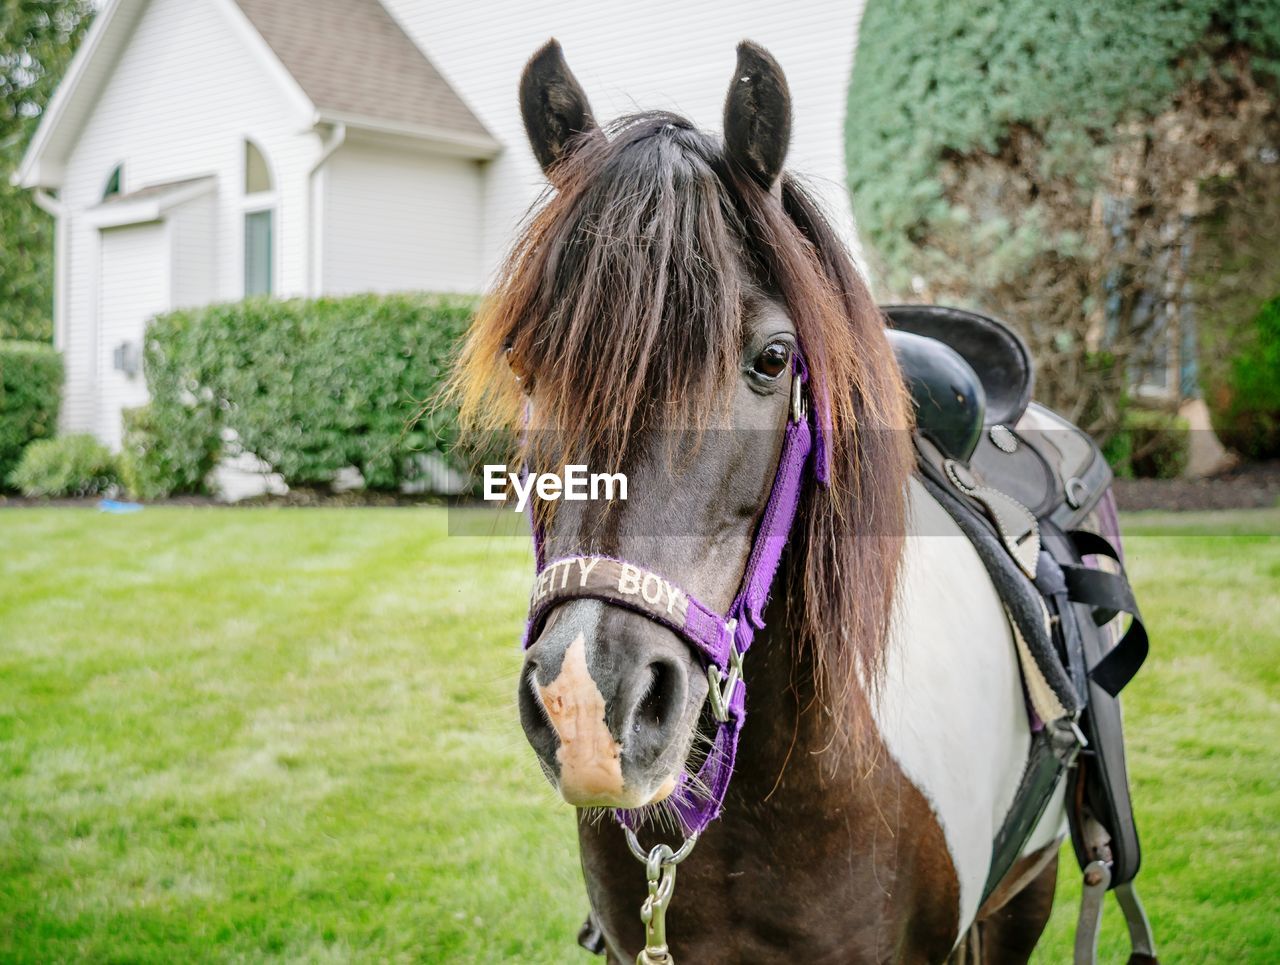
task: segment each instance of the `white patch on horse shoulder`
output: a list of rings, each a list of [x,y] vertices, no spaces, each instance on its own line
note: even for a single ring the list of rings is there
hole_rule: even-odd
[[[560,770],[560,791],[566,801],[577,806],[618,803],[623,793],[623,779],[621,767],[621,748],[610,733],[605,717],[605,700],[589,671],[585,653],[585,637],[580,632],[566,650],[560,672],[550,684],[537,687],[538,696],[560,743],[557,753]]]
[[[914,479],[909,485],[910,522],[889,645],[887,675],[875,716],[887,748],[904,773],[928,800],[943,831],[959,883],[959,939],[975,917],[989,870],[992,844],[1012,801],[1026,761],[1030,736],[1014,642],[1002,604],[977,553],[945,512]]]

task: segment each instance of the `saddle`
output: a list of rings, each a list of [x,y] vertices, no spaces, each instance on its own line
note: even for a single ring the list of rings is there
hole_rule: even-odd
[[[941,306],[903,305],[883,308],[891,327],[887,332],[915,405],[917,468],[923,483],[970,539],[996,586],[1013,626],[1033,730],[1029,759],[1013,805],[994,843],[984,903],[1012,866],[1045,811],[1064,772],[1072,842],[1086,882],[1075,948],[1077,961],[1094,962],[1104,893],[1114,889],[1128,923],[1134,954],[1154,960],[1154,941],[1132,881],[1140,868],[1140,846],[1129,790],[1118,695],[1144,661],[1149,643],[1123,567],[1109,466],[1091,437],[1062,417],[1033,401],[1034,367],[1025,342],[1004,324],[980,314]],[[1122,612],[1131,617],[1121,633]]]

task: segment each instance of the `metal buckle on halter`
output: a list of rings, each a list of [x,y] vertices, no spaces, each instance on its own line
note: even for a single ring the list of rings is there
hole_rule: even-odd
[[[803,380],[798,372],[794,372],[792,378],[791,407],[792,421],[798,423],[806,417],[807,411],[806,401],[803,391]]]
[[[729,707],[735,686],[742,679],[743,669],[743,656],[738,650],[732,639],[738,620],[732,619],[726,625],[726,632],[730,636],[729,655],[729,671],[727,675],[722,673],[718,667],[713,664],[708,667],[708,699],[711,704],[712,715],[720,723],[726,722],[729,717]]]

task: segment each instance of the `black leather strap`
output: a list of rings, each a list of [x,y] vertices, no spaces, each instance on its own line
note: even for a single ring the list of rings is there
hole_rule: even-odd
[[[1076,602],[1086,603],[1094,607],[1094,621],[1099,627],[1107,624],[1120,612],[1137,613],[1137,605],[1127,580],[1122,575],[1082,566],[1068,566],[1064,573],[1070,598]]]
[[[1091,668],[1089,675],[1096,684],[1113,697],[1119,694],[1141,667],[1149,652],[1149,639],[1130,585],[1122,567],[1118,553],[1108,540],[1095,533],[1079,530],[1069,534],[1079,554],[1109,557],[1121,567],[1120,572],[1114,573],[1079,565],[1063,566],[1070,600],[1094,607],[1094,622],[1101,627],[1121,612],[1131,614],[1132,620],[1121,640]]]
[[[1047,726],[1032,734],[1028,760],[1010,810],[1000,828],[993,844],[991,864],[981,900],[985,901],[1000,883],[1018,858],[1047,808],[1063,772],[1074,758],[1074,746],[1054,741],[1054,733]]]
[[[1053,618],[1054,641],[1078,697],[1078,706],[1083,707],[1088,703],[1089,695],[1088,667],[1083,651],[1080,622],[1082,618],[1092,622],[1091,615],[1083,605],[1077,606],[1072,603],[1060,559],[1071,559],[1073,551],[1066,536],[1050,522],[1042,521],[1041,536],[1044,543],[1034,585],[1048,601]]]

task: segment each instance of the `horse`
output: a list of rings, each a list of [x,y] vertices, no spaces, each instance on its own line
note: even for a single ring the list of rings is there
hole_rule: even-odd
[[[518,98],[531,146],[550,184],[543,203],[533,209],[468,334],[454,376],[463,423],[520,437],[518,458],[531,470],[578,461],[628,472],[627,501],[537,503],[532,511],[539,559],[565,561],[540,573],[517,694],[521,725],[549,781],[574,808],[593,936],[610,960],[878,962],[1027,961],[1050,915],[1066,821],[1062,782],[1011,869],[984,898],[993,844],[1026,764],[1031,727],[1009,616],[971,544],[913,474],[911,407],[876,304],[844,245],[803,181],[784,167],[793,119],[784,71],[764,48],[743,41],[726,98],[722,138],[701,131],[673,112],[639,112],[601,127],[554,39],[524,67]],[[723,615],[736,605],[768,524],[773,555],[749,613],[725,624],[732,666],[718,672],[670,615],[673,605]],[[805,429],[804,472],[784,484],[794,497],[775,524],[774,497],[799,429]],[[595,566],[618,583],[609,593],[566,593]],[[731,702],[739,704],[730,748],[715,730]],[[665,873],[682,859],[678,902]],[[631,854],[649,859],[648,890]]]

